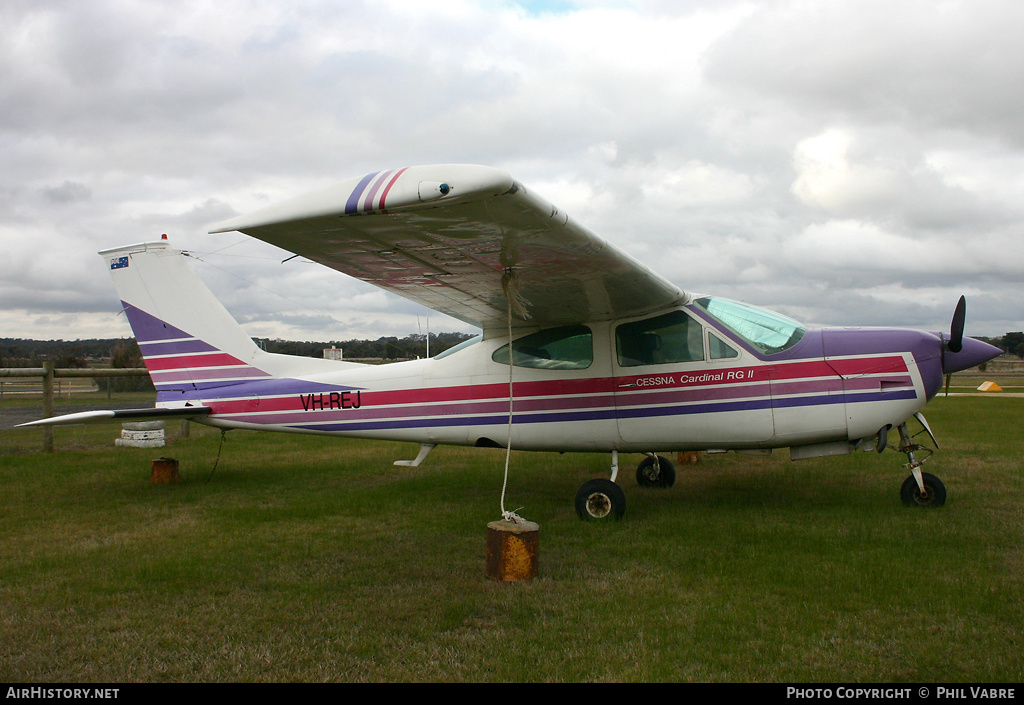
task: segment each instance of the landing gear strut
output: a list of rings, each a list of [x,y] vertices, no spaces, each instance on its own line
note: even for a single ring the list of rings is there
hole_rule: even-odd
[[[903,504],[907,506],[928,507],[942,506],[946,500],[946,490],[940,479],[934,475],[920,471],[922,464],[929,458],[933,451],[925,446],[915,443],[904,421],[898,428],[900,439],[899,451],[906,454],[911,475],[904,481],[900,493]],[[938,445],[927,423],[920,414],[915,414],[923,427],[923,432],[927,432],[937,447]],[[924,457],[918,457],[919,452],[927,452]]]
[[[615,482],[618,474],[618,451],[612,451],[611,479],[593,479],[584,484],[577,493],[575,504],[580,519],[589,520],[621,519],[625,511],[625,496],[622,490]],[[671,460],[649,452],[639,464],[636,474],[637,483],[642,487],[669,488],[675,483],[676,472]]]

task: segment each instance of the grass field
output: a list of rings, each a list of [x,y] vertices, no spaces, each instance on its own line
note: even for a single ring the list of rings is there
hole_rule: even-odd
[[[234,431],[227,435],[215,472],[220,433],[192,424],[191,435],[157,451],[113,448],[119,425],[59,428],[56,454],[40,454],[38,430],[0,430],[0,681],[113,682],[197,681],[385,681],[1016,682],[1024,681],[1024,439],[1021,398],[957,396],[934,400],[925,411],[943,447],[925,466],[945,481],[950,498],[943,509],[907,509],[898,501],[905,457],[891,451],[792,463],[785,451],[766,458],[728,454],[681,467],[671,491],[637,488],[630,469],[640,456],[623,456],[627,517],[612,525],[580,522],[573,508],[574,493],[585,480],[608,474],[608,456],[514,453],[506,506],[541,525],[539,578],[515,583],[497,583],[484,577],[486,523],[499,517],[503,451],[439,447],[420,468],[395,468],[390,461],[414,456],[416,446]],[[173,486],[149,483],[150,460],[162,455],[179,459],[183,479]]]

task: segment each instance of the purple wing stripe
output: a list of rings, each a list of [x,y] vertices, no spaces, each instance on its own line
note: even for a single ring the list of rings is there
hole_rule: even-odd
[[[360,199],[364,191],[368,185],[380,172],[374,172],[363,177],[351,194],[346,204],[345,210],[345,214],[353,214],[358,212]]]
[[[372,186],[367,192],[363,207],[363,211],[371,211],[374,209],[373,200],[387,179],[393,174],[394,170],[392,170],[385,172],[381,172],[379,177],[374,182]]]

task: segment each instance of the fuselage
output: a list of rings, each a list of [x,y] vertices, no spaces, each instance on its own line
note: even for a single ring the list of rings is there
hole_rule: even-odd
[[[330,361],[309,361],[295,367],[295,374],[280,374],[288,365],[273,355],[277,373],[261,371],[259,358],[248,363],[217,352],[194,350],[185,339],[150,340],[142,346],[159,391],[158,406],[200,404],[213,410],[204,422],[214,426],[385,439],[422,443],[505,447],[510,427],[514,449],[560,451],[653,451],[803,447],[805,457],[846,452],[888,426],[896,426],[921,409],[941,387],[943,374],[991,358],[994,348],[970,339],[956,356],[944,351],[941,335],[908,329],[805,328],[786,318],[734,302],[707,297],[672,309],[634,318],[515,333],[511,367],[507,334],[496,332],[435,358],[382,365],[332,365]]]

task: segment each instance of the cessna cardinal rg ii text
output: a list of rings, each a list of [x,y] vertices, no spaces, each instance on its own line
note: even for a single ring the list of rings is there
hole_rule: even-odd
[[[944,376],[993,358],[1000,350],[963,335],[963,302],[957,307],[950,335],[903,329],[806,328],[784,316],[727,299],[685,292],[587,230],[500,170],[471,165],[435,165],[379,172],[217,224],[210,232],[240,231],[482,328],[482,335],[433,358],[379,366],[270,354],[259,349],[165,240],[102,251],[158,393],[156,409],[81,413],[33,423],[37,424],[166,417],[191,418],[222,429],[243,428],[419,442],[417,459],[398,463],[417,466],[436,444],[505,447],[511,414],[511,448],[542,451],[587,451],[611,453],[611,478],[586,482],[576,497],[581,518],[621,517],[625,498],[616,483],[619,452],[646,453],[636,475],[641,485],[670,486],[675,474],[670,463],[653,451],[790,449],[794,460],[884,448],[893,428],[912,471],[900,493],[907,504],[938,505],[946,499],[942,482],[919,468],[930,451],[913,440],[906,423],[915,416],[932,435],[919,411],[941,388]]]

